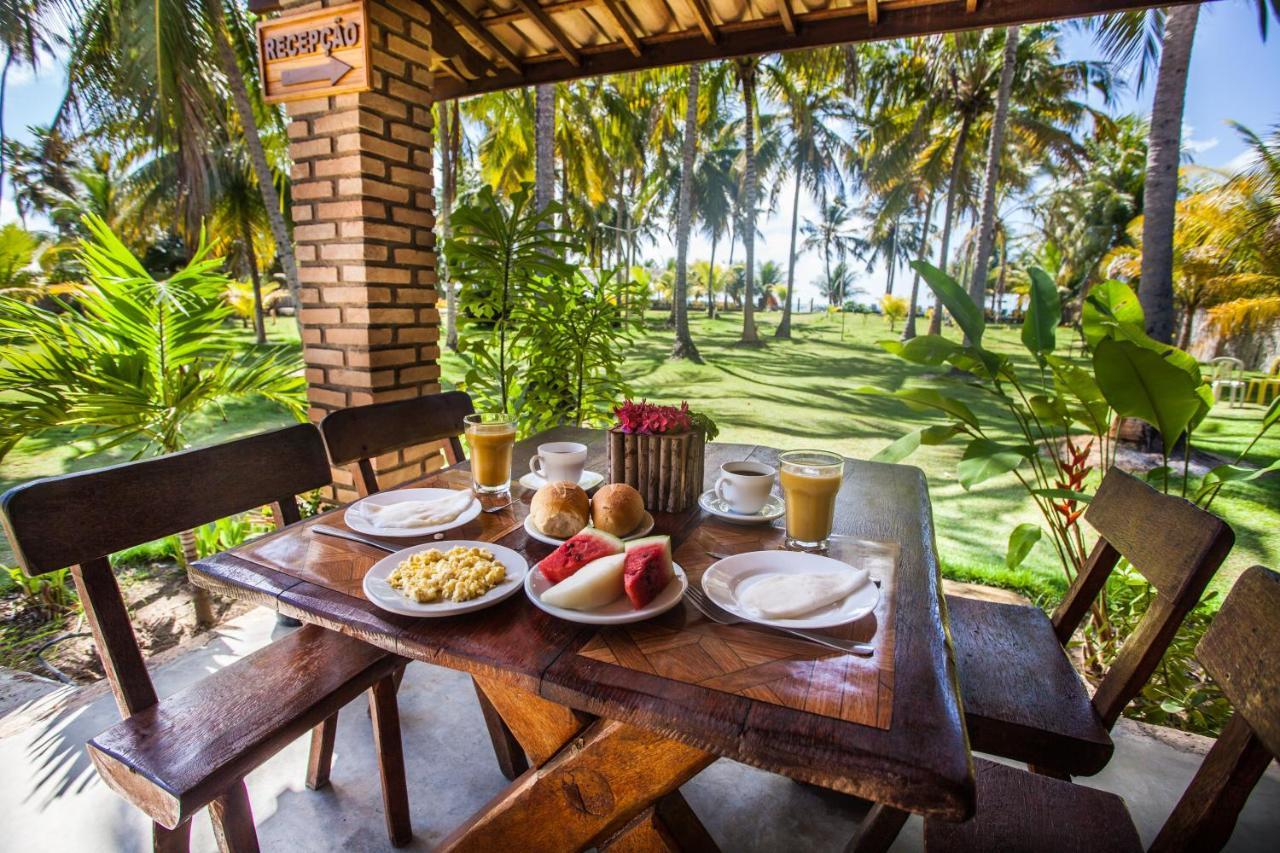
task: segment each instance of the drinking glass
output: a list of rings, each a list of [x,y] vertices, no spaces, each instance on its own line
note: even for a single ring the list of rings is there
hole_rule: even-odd
[[[826,550],[832,530],[837,495],[842,481],[844,461],[840,455],[824,451],[809,450],[783,452],[779,457],[779,476],[784,495],[786,514],[786,548],[802,550]]]
[[[516,436],[516,426],[513,418],[503,413],[478,413],[465,416],[465,435],[470,451],[470,464],[475,491],[482,494],[495,494],[508,492],[510,487],[513,449]]]

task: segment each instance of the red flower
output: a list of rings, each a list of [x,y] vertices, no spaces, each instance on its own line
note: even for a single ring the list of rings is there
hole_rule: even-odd
[[[689,431],[693,426],[687,402],[682,402],[679,407],[655,404],[644,401],[636,402],[628,400],[614,410],[618,427],[623,433],[658,434]]]

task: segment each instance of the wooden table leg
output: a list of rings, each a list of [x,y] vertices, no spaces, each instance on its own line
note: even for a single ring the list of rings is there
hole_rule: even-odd
[[[719,853],[719,848],[678,790],[666,796],[631,820],[621,831],[600,845],[599,849],[608,853]]]

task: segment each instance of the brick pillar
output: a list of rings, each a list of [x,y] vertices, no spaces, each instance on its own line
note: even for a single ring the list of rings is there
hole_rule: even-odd
[[[367,92],[288,103],[288,143],[293,164],[292,208],[301,288],[301,320],[312,421],[338,408],[414,397],[439,392],[439,322],[434,231],[432,77],[429,67],[428,11],[415,0],[367,0],[372,89]],[[382,485],[401,483],[440,463],[423,448],[409,448],[374,460]],[[334,469],[337,497],[346,500],[356,494],[351,470]],[[294,10],[342,4],[343,0],[293,5]]]

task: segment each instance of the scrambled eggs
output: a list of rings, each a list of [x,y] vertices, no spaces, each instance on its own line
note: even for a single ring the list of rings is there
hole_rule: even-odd
[[[411,555],[389,575],[388,583],[406,597],[421,603],[427,603],[446,600],[461,602],[482,596],[506,579],[505,568],[489,550],[481,548],[455,547],[444,553],[435,548]]]

